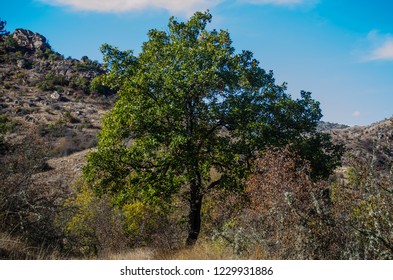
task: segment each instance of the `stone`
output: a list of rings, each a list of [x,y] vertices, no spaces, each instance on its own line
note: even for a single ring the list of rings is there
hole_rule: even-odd
[[[33,51],[40,50],[44,50],[51,47],[49,45],[47,42],[47,39],[43,36],[37,33],[33,33],[32,31],[23,29],[16,29],[14,33],[13,34],[13,39],[15,39],[18,45],[25,48]]]
[[[27,67],[27,61],[24,59],[21,59],[17,60],[17,67],[22,69],[26,69]]]
[[[54,91],[50,96],[51,98],[55,100],[59,100],[60,98],[60,94],[56,91]]]
[[[29,122],[36,124],[38,123],[37,120],[29,115],[26,115],[24,119]]]

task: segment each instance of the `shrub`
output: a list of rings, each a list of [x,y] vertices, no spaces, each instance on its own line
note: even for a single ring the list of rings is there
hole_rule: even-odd
[[[11,119],[8,115],[4,114],[1,114],[0,117],[0,156],[4,154],[7,150],[9,145],[6,143],[4,138],[5,134],[14,130],[18,124],[19,123],[15,120]]]
[[[65,125],[62,120],[58,120],[58,121],[46,124],[47,125],[41,124],[39,125],[37,129],[38,130],[38,134],[42,137],[46,136],[50,138],[55,137],[55,138],[64,137],[69,134],[69,130]]]
[[[69,111],[65,111],[63,114],[63,118],[65,122],[73,124],[80,123],[80,120],[72,115]]]
[[[342,248],[343,258],[358,259],[393,259],[393,237],[392,233],[393,223],[393,187],[392,167],[390,173],[378,170],[375,163],[376,159],[368,160],[352,157],[349,163],[349,168],[344,172],[344,177],[335,181],[333,185],[333,193],[332,197],[334,205],[334,217],[344,235],[346,240],[345,244]]]
[[[47,158],[47,147],[36,137],[34,132],[28,132],[21,143],[8,143],[10,147],[5,154],[0,157],[0,163],[2,167],[0,171],[0,230],[18,236],[32,246],[41,246],[54,249],[61,246],[61,230],[55,226],[54,222],[56,214],[62,211],[61,202],[65,197],[67,193],[62,184],[47,184],[41,181],[37,181],[35,175],[46,170],[48,166],[46,162]],[[27,129],[24,129],[25,134]]]
[[[338,258],[337,254],[339,250],[340,243],[334,233],[334,224],[330,215],[331,206],[328,187],[326,183],[313,181],[310,176],[310,166],[288,148],[270,149],[256,161],[254,173],[247,183],[247,192],[250,198],[250,208],[243,214],[247,223],[242,226],[247,230],[259,244],[257,245],[263,246],[271,257],[283,259],[323,259]],[[256,246],[255,241],[247,246]]]
[[[77,77],[77,78],[72,80],[69,85],[71,87],[75,90],[81,90],[85,93],[88,93],[89,91],[89,82],[86,78],[82,77]]]
[[[66,86],[68,85],[68,81],[66,77],[63,75],[56,75],[51,73],[47,73],[42,80],[37,83],[37,86],[40,90],[45,91],[55,90],[56,88],[56,86]]]
[[[4,134],[8,132],[13,131],[18,124],[18,123],[16,120],[12,119],[7,115],[5,114],[1,114],[0,117],[0,134]]]
[[[103,82],[103,76],[98,76],[94,78],[93,79],[91,82],[89,87],[89,91],[92,93],[96,93],[104,95],[110,94],[111,92],[112,91],[108,88],[110,87],[105,86]]]
[[[67,208],[71,207],[73,210],[66,219],[64,216],[61,220],[66,221],[64,225],[65,237],[65,248],[75,255],[80,255],[86,257],[94,257],[111,252],[120,252],[128,247],[127,239],[123,231],[123,219],[120,211],[111,207],[108,197],[98,199],[90,188],[81,181],[76,184],[78,189],[76,195],[66,201],[64,206]]]

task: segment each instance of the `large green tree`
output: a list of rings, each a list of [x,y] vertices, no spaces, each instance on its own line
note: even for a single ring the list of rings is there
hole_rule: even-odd
[[[121,51],[105,44],[102,49],[108,72],[105,78],[106,85],[118,90],[119,99],[109,114],[104,118],[97,150],[89,154],[84,174],[99,194],[109,193],[117,196],[118,200],[140,200],[152,204],[169,202],[172,196],[180,191],[185,192],[189,205],[189,231],[186,243],[191,246],[196,242],[201,228],[201,207],[204,196],[213,188],[243,189],[243,182],[249,172],[253,159],[268,146],[281,146],[290,144],[314,158],[318,156],[327,160],[315,169],[315,177],[329,173],[337,164],[336,147],[316,132],[316,126],[322,115],[318,103],[312,99],[310,93],[302,91],[300,100],[293,100],[285,91],[285,85],[276,85],[272,73],[262,69],[249,51],[235,53],[228,31],[207,31],[206,26],[211,20],[211,14],[197,12],[186,22],[179,22],[174,18],[170,19],[167,31],[151,30],[140,54],[135,57],[131,51]]]

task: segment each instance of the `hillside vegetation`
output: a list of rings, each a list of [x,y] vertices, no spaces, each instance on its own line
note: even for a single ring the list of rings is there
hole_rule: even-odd
[[[42,35],[18,28],[14,33],[0,35],[0,165],[0,259],[393,259],[393,119],[387,119],[366,127],[349,127],[320,122],[319,129],[329,134],[335,144],[346,145],[342,165],[326,178],[312,176],[315,162],[308,160],[288,143],[281,145],[270,145],[250,161],[250,174],[239,181],[243,187],[238,189],[226,187],[206,189],[200,211],[203,224],[196,244],[190,247],[184,243],[189,236],[189,191],[181,188],[172,193],[166,204],[148,204],[143,200],[128,202],[127,192],[114,193],[118,190],[113,184],[113,191],[97,193],[89,180],[84,179],[82,171],[86,165],[86,157],[99,150],[97,134],[102,127],[101,120],[121,97],[114,94],[120,88],[104,86],[112,78],[110,69],[85,57],[79,60],[64,57],[53,50]],[[208,168],[208,183],[218,181],[227,169]],[[94,174],[96,179],[105,178],[107,172],[103,169]],[[124,55],[128,54],[111,48],[111,55]],[[220,129],[217,136],[224,137],[231,132]],[[142,184],[151,178],[143,177]],[[222,161],[223,154],[216,157]],[[127,148],[133,141],[124,144]]]

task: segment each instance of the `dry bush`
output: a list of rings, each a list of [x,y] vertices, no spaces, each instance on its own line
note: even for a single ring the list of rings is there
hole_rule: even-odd
[[[338,226],[337,228],[345,238],[345,242],[342,247],[342,257],[348,259],[393,259],[393,167],[390,165],[390,171],[386,173],[387,166],[381,171],[376,164],[377,158],[370,159],[351,157],[349,160],[349,166],[342,177],[336,180],[333,186],[332,200],[334,205],[333,212],[334,218]]]
[[[250,198],[250,208],[245,211],[242,217],[243,221],[244,235],[250,236],[249,240],[255,247],[258,243],[269,258],[286,259],[327,259],[338,258],[340,247],[340,237],[335,234],[334,222],[331,216],[331,209],[330,192],[326,183],[313,181],[310,177],[310,166],[289,148],[271,148],[256,161],[254,173],[247,183],[247,192]]]
[[[34,180],[34,174],[46,171],[49,167],[46,162],[47,158],[47,147],[34,132],[23,126],[19,129],[24,129],[25,137],[21,137],[18,141],[11,141],[7,143],[8,147],[7,152],[0,157],[0,163],[2,167],[0,171],[0,231],[18,237],[29,246],[45,248],[45,250],[58,249],[61,247],[61,230],[55,226],[55,218],[58,213],[64,210],[61,205],[68,193],[61,184],[51,185]]]
[[[315,182],[309,178],[309,166],[287,148],[270,150],[258,159],[255,166],[254,175],[247,181],[247,191],[250,197],[250,207],[244,210],[240,221],[234,226],[247,248],[259,245],[267,258],[284,259],[393,259],[393,170],[390,166],[390,172],[386,172],[386,165],[382,171],[376,163],[377,159],[357,158],[353,157],[347,162],[347,166],[343,175],[337,174],[331,178],[330,182]],[[253,252],[248,248],[248,254]]]

